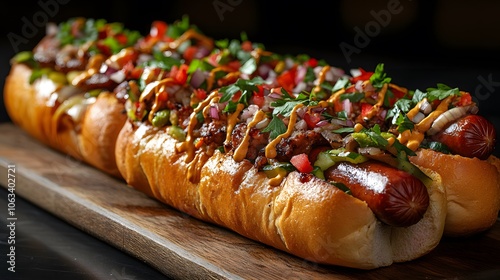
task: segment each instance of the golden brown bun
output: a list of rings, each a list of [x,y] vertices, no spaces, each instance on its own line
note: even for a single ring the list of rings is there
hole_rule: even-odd
[[[489,228],[496,222],[500,208],[500,197],[499,174],[498,169],[490,162],[499,160],[495,158],[488,161],[454,155],[443,154],[429,149],[422,149],[417,151],[417,155],[409,159],[415,164],[435,171],[441,175],[442,181],[446,191],[447,199],[447,215],[444,234],[448,236],[463,236],[481,232]]]
[[[434,180],[429,189],[431,204],[423,219],[419,223],[407,228],[393,228],[378,221],[366,203],[347,194],[324,181],[316,178],[304,183],[297,172],[291,172],[279,186],[271,186],[267,177],[247,161],[235,162],[232,158],[217,151],[210,157],[200,153],[196,154],[196,166],[193,170],[199,170],[199,182],[191,182],[186,176],[191,165],[185,162],[187,153],[177,153],[175,149],[176,141],[169,136],[166,129],[155,129],[148,125],[127,122],[118,137],[116,149],[119,169],[129,185],[167,204],[196,218],[228,228],[242,235],[306,259],[320,263],[366,269],[371,269],[417,258],[431,251],[440,241],[444,226],[446,200],[438,174],[425,170]]]
[[[96,102],[88,107],[83,119],[79,141],[80,143],[82,156],[88,163],[101,170],[116,177],[122,178],[116,164],[115,151],[116,140],[121,129],[126,121],[127,117],[125,110],[124,105],[117,100],[113,94],[104,92],[97,97]]]
[[[46,104],[50,96],[56,89],[56,85],[46,78],[40,79],[31,85],[29,81],[32,71],[28,66],[21,64],[14,64],[11,69],[9,74],[6,79],[4,87],[4,101],[7,112],[13,122],[29,134],[46,145],[53,145],[50,140],[50,132],[51,118],[56,108],[47,107]]]
[[[85,106],[83,117],[78,122],[66,114],[57,114],[59,103],[54,101],[61,87],[46,77],[39,78],[32,84],[28,83],[33,70],[23,64],[13,64],[5,83],[4,96],[6,109],[13,122],[35,138],[45,144],[60,152],[94,166],[103,171],[116,177],[121,177],[116,165],[115,152],[116,139],[121,128],[127,119],[124,110],[124,105],[118,102],[112,94],[104,92],[97,97],[95,102]]]

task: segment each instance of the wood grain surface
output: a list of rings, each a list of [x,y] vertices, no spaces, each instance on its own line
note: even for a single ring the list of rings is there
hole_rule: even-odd
[[[16,167],[16,186],[15,193],[86,232],[148,263],[169,277],[190,279],[382,279],[500,279],[500,221],[486,232],[469,238],[444,238],[435,250],[417,260],[368,271],[331,266],[323,266],[300,259],[240,236],[223,228],[196,220],[154,200],[131,188],[121,181],[113,178],[83,163],[41,145],[17,127],[9,123],[0,125],[0,185],[7,187],[7,166],[14,163]]]

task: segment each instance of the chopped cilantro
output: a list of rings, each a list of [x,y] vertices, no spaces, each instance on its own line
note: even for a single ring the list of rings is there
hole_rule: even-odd
[[[436,88],[428,88],[427,91],[427,97],[430,102],[431,102],[435,100],[442,100],[448,97],[449,96],[455,95],[459,95],[461,93],[460,92],[458,88],[452,88],[444,84],[440,83],[438,83]]]
[[[345,77],[340,77],[342,78],[339,78],[331,90],[333,91],[331,92],[335,92],[341,89],[346,88],[349,84],[350,83],[349,78]]]
[[[369,78],[370,82],[374,87],[378,88],[382,88],[384,84],[392,82],[390,77],[387,77],[387,75],[384,70],[384,65],[385,64],[381,63],[377,65],[374,74]]]
[[[257,85],[261,85],[265,82],[262,78],[258,77],[254,77],[252,80],[239,79],[233,84],[220,88],[219,92],[223,94],[219,102],[222,103],[230,101],[237,95],[235,94],[241,93],[240,97],[238,98],[237,103],[242,103],[248,106],[248,103],[251,97],[253,92],[258,91]],[[228,107],[224,110],[231,112],[230,108]],[[231,106],[231,102],[229,102],[227,106]]]
[[[352,103],[356,103],[362,100],[365,96],[365,94],[364,93],[356,92],[354,93],[345,93],[340,95],[340,100],[342,101],[346,99],[350,100]]]
[[[286,132],[287,128],[283,121],[278,117],[275,115],[273,115],[272,119],[269,123],[262,131],[265,132],[270,132],[270,138],[273,139]]]

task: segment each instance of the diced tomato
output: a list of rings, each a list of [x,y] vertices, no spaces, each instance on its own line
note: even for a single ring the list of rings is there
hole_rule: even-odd
[[[183,58],[188,62],[192,61],[194,57],[198,50],[198,47],[196,46],[191,46],[187,47],[183,54]]]
[[[247,41],[242,42],[241,45],[241,49],[247,52],[253,51],[251,50],[253,49],[252,42],[247,40]]]
[[[307,124],[308,128],[310,128],[311,129],[316,127],[317,123],[321,120],[321,116],[320,113],[308,112],[306,112],[303,117],[303,118]]]
[[[334,111],[336,112],[340,112],[344,110],[343,107],[342,101],[339,99],[341,98],[337,98],[334,102]]]
[[[313,171],[313,167],[310,161],[309,160],[308,155],[304,153],[296,155],[294,155],[290,160],[291,164],[300,172],[305,173],[309,173]]]
[[[158,96],[157,100],[161,103],[167,100],[168,98],[168,93],[165,91],[163,91],[159,93]]]
[[[263,107],[265,104],[265,98],[262,96],[257,95],[253,95],[252,98],[252,103],[260,107]]]
[[[471,104],[472,102],[472,97],[470,93],[466,92],[462,92],[459,100],[456,105],[459,106],[466,106]]]
[[[361,103],[361,115],[363,118],[370,112],[373,107],[374,106],[368,103]]]
[[[195,89],[194,92],[196,96],[199,100],[204,100],[207,96],[207,92],[203,89],[201,88],[197,88],[199,89]]]
[[[306,65],[310,67],[315,67],[319,64],[318,63],[317,59],[313,58],[311,58],[307,61]]]
[[[389,103],[389,106],[392,108],[395,103],[395,102],[404,97],[406,93],[402,91],[398,90],[394,88],[390,90],[393,94],[393,96],[388,99]]]
[[[241,62],[237,60],[233,60],[233,61],[228,62],[226,65],[232,69],[232,70],[237,71],[238,71],[241,66]]]
[[[359,69],[361,73],[359,76],[353,77],[351,79],[351,83],[356,83],[358,81],[363,81],[371,79],[369,78],[375,73],[373,72],[366,71],[362,68],[359,68]]]
[[[219,56],[220,58],[220,53],[214,53],[209,56],[208,61],[211,65],[216,67],[218,66]]]
[[[262,85],[257,85],[258,91],[253,92],[253,94],[258,96],[263,97],[264,95],[264,86]]]
[[[288,92],[292,92],[294,87],[295,87],[295,78],[297,70],[296,66],[294,66],[294,67],[290,69],[285,71],[280,75],[277,78],[278,84]]]
[[[150,31],[150,36],[155,38],[159,38],[163,37],[168,27],[168,25],[166,22],[162,21],[153,21]]]
[[[188,66],[189,65],[183,64],[179,67],[175,66],[173,66],[170,72],[170,77],[171,77],[177,82],[175,83],[181,84],[181,85],[186,83],[188,76],[187,74]]]
[[[345,89],[345,93],[353,93],[357,91],[355,87],[355,85],[352,85],[350,86]]]
[[[233,95],[232,100],[233,102],[237,102],[241,97],[242,93],[243,92],[239,91],[237,92]]]
[[[115,38],[120,44],[125,45],[127,43],[128,39],[126,35],[121,33],[116,35],[115,34]]]

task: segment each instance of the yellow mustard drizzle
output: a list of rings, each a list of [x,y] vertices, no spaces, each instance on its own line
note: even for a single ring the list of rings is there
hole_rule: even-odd
[[[178,48],[181,44],[191,39],[196,39],[200,41],[200,43],[210,49],[214,48],[213,47],[213,40],[210,38],[204,35],[199,33],[195,30],[193,29],[189,29],[174,41],[167,44],[162,50],[163,51],[170,50],[174,50]]]
[[[373,116],[377,114],[381,106],[383,106],[383,104],[388,88],[389,84],[385,83],[378,93],[377,102],[377,103],[373,105],[373,106],[370,110],[365,116],[366,117],[369,119],[373,117]]]
[[[292,132],[295,125],[297,119],[297,115],[296,110],[304,106],[302,103],[298,103],[293,109],[289,118],[289,120],[288,127],[286,132],[277,136],[277,137],[266,146],[265,151],[265,156],[268,158],[275,158],[277,154],[275,147],[279,143],[282,138],[286,138],[289,137]]]
[[[245,105],[241,103],[238,103],[235,112],[233,113],[228,117],[227,124],[226,138],[225,142],[227,143],[231,141],[231,135],[235,125],[241,112],[245,107]]]
[[[260,61],[260,59],[263,56],[270,56],[274,53],[267,51],[266,51],[261,48],[257,48],[253,50],[252,49],[251,54],[252,56],[255,60],[258,65]]]
[[[200,181],[201,177],[201,170],[207,161],[209,159],[210,155],[204,152],[197,152],[192,161],[190,161],[188,165],[187,178],[189,181],[195,183]]]
[[[250,139],[250,137],[249,133],[251,129],[252,128],[265,118],[266,116],[265,112],[264,112],[260,110],[258,111],[257,111],[252,120],[247,126],[246,130],[245,135],[240,144],[235,150],[234,154],[233,155],[233,159],[238,162],[243,160],[245,157],[247,153]]]
[[[198,104],[198,105],[191,114],[189,122],[187,127],[186,140],[181,143],[177,143],[176,148],[177,152],[182,152],[187,151],[187,156],[185,162],[188,163],[194,159],[195,155],[195,149],[193,133],[195,127],[198,122],[196,115],[208,105],[214,98],[218,97],[219,93],[218,91],[213,91],[207,98]]]
[[[143,92],[142,91],[141,95],[139,99],[139,102],[144,102],[144,101],[149,99],[154,95],[155,95],[155,99],[150,112],[149,111],[148,119],[151,123],[154,117],[155,113],[161,108],[161,105],[159,101],[159,97],[162,92],[166,91],[166,87],[175,84],[175,80],[172,78],[166,78],[159,81],[155,81],[147,85]]]
[[[339,96],[345,93],[345,89],[343,88],[341,89],[340,89],[334,93],[328,98],[327,102],[334,103],[341,97]]]
[[[212,89],[215,82],[215,74],[220,71],[228,72],[229,74],[226,75],[226,77],[232,73],[234,72],[235,73],[231,75],[235,75],[239,77],[240,73],[239,71],[235,72],[234,71],[235,70],[227,66],[221,65],[223,66],[219,66],[211,70],[207,79],[207,91],[211,90]]]
[[[406,145],[410,149],[414,151],[419,147],[425,136],[425,132],[431,127],[432,123],[436,120],[438,116],[447,111],[450,104],[454,96],[449,96],[441,102],[434,111],[414,126],[413,130],[407,130],[401,133],[398,137],[399,142]],[[412,109],[407,113],[407,117],[412,120],[414,116],[418,113],[422,100]]]
[[[325,81],[326,77],[326,75],[331,68],[331,67],[327,65],[322,68],[318,76],[318,80],[317,84],[314,88],[313,91],[316,93],[321,91],[321,84]]]
[[[105,56],[101,54],[97,54],[97,55],[90,57],[89,61],[87,65],[86,70],[81,73],[74,78],[70,83],[74,86],[78,86],[85,82],[87,80],[93,75],[99,72],[101,66],[105,60]]]
[[[110,56],[106,61],[107,64],[110,65],[115,68],[120,68],[121,70],[125,64],[126,59],[135,52],[133,48],[132,47],[128,47],[123,49],[119,52]]]
[[[269,179],[269,184],[272,186],[276,186],[280,184],[281,184],[281,183],[285,177],[283,174],[278,174],[276,177]]]

